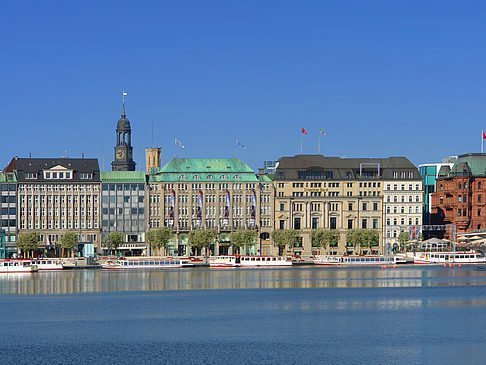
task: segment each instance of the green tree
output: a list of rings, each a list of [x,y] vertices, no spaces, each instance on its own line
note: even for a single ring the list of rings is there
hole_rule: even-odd
[[[239,250],[241,247],[246,246],[252,246],[257,238],[258,231],[254,230],[238,230],[230,233],[230,240],[233,246]]]
[[[165,255],[167,255],[167,250],[170,240],[173,239],[174,235],[172,228],[168,227],[161,227],[161,228],[150,230],[147,235],[149,242],[151,248],[154,247],[158,249],[160,255],[160,249],[163,247],[165,251]]]
[[[379,243],[379,235],[377,231],[368,229],[362,229],[360,233],[360,237],[361,243],[364,246],[369,248],[371,254],[372,247],[373,247]]]
[[[272,239],[274,242],[279,248],[279,255],[280,253],[280,256],[287,246],[292,246],[297,240],[299,236],[299,232],[297,230],[291,229],[281,230],[283,229],[277,229],[279,230],[274,230],[271,235]]]
[[[191,245],[195,247],[200,249],[205,248],[206,250],[206,257],[208,254],[208,249],[210,245],[214,243],[217,238],[217,231],[213,229],[207,229],[203,230],[193,230],[188,233],[188,238],[191,243]]]
[[[321,248],[325,248],[331,245],[334,246],[338,244],[340,237],[340,233],[335,230],[327,230],[323,228],[318,228],[320,229],[315,229],[311,231],[311,241],[314,246],[319,247],[319,252]]]
[[[67,249],[71,250],[71,253],[73,253],[73,249],[75,244],[78,242],[78,235],[72,232],[66,232],[61,238],[62,257],[64,257],[64,250]]]
[[[358,248],[359,246],[359,251],[361,250],[360,245],[361,243],[359,229],[351,229],[346,232],[346,243],[352,245],[356,253],[357,246]]]
[[[123,240],[123,235],[122,233],[117,231],[112,231],[114,232],[111,232],[103,238],[103,243],[105,247],[109,250],[109,253],[113,248],[116,251],[121,244],[122,246]]]
[[[398,237],[398,241],[400,246],[400,249],[403,250],[403,249],[409,241],[409,232],[401,231]]]
[[[38,233],[36,232],[24,232],[19,234],[19,236],[17,240],[17,247],[21,250],[24,255],[24,257],[26,253],[28,258],[31,256],[32,251],[38,248],[38,244],[40,241],[40,237]]]

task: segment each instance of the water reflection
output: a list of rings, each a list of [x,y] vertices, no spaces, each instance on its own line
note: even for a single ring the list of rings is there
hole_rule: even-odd
[[[369,268],[319,268],[311,266],[295,268],[269,269],[250,268],[246,269],[216,269],[202,268],[158,270],[124,271],[90,270],[65,270],[57,272],[40,272],[32,274],[0,274],[0,294],[58,294],[88,292],[131,291],[137,290],[144,291],[210,289],[286,288],[336,288],[351,287],[355,288],[380,287],[410,287],[472,285],[486,285],[486,272],[476,271],[472,268],[414,267],[410,266],[393,269]]]

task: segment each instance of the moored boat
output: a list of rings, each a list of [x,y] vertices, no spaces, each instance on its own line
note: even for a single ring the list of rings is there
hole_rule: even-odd
[[[36,265],[40,271],[49,270],[63,270],[62,259],[58,258],[39,258],[37,259],[33,259],[32,261],[32,265]]]
[[[284,256],[257,256],[235,255],[228,255],[224,256],[213,256],[209,258],[209,263],[210,267],[265,267],[288,266],[292,266],[292,258]]]
[[[185,266],[193,266],[188,259],[184,260],[176,259],[162,258],[158,259],[156,258],[146,258],[144,259],[126,259],[108,260],[104,263],[100,264],[103,269],[156,269],[177,268],[181,268]]]
[[[486,264],[486,257],[479,252],[473,251],[454,252],[440,251],[433,251],[429,252],[416,252],[414,255],[414,264],[481,264]]]
[[[0,273],[27,273],[34,272],[38,271],[38,267],[36,265],[32,265],[32,261],[24,259],[2,259],[0,262]]]
[[[313,261],[315,265],[343,266],[373,266],[396,265],[396,258],[392,256],[374,255],[316,255]]]

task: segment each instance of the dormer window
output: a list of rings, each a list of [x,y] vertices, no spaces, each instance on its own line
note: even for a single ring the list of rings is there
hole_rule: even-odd
[[[180,175],[179,178],[181,180],[185,180],[186,178],[186,176],[184,175]]]
[[[220,179],[222,180],[226,180],[227,178],[227,176],[225,175],[220,175]]]
[[[238,179],[237,180],[241,178],[240,175],[234,175],[234,179]]]
[[[52,178],[55,179],[59,178],[58,177],[58,173],[57,172],[53,172],[52,174]]]
[[[195,175],[194,174],[193,179],[197,180],[201,178],[200,177],[199,175]]]
[[[37,173],[25,173],[25,178],[28,179],[37,179]]]
[[[45,172],[45,177],[46,179],[50,179],[51,177],[51,173],[49,172]]]
[[[213,175],[209,175],[208,174],[207,179],[214,179],[214,176]]]

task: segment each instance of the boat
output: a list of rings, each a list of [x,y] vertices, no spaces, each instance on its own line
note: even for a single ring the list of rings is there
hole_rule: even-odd
[[[213,256],[209,258],[209,266],[212,267],[267,267],[288,266],[292,266],[292,258],[284,256],[257,256],[235,255],[227,255],[223,256]]]
[[[450,251],[432,251],[428,252],[416,252],[414,255],[414,264],[481,264],[486,264],[486,257],[479,252],[473,251],[454,252]]]
[[[62,259],[58,258],[38,258],[32,260],[32,265],[36,265],[40,271],[49,270],[63,270]]]
[[[189,259],[182,259],[160,258],[130,259],[121,258],[116,260],[108,260],[104,263],[100,264],[103,269],[156,269],[177,268],[181,268],[185,266],[193,266]]]
[[[392,256],[374,255],[316,255],[313,261],[315,265],[343,266],[375,266],[396,265],[397,258]]]
[[[29,273],[38,271],[38,267],[35,265],[33,265],[31,260],[23,259],[0,259],[0,273]]]

